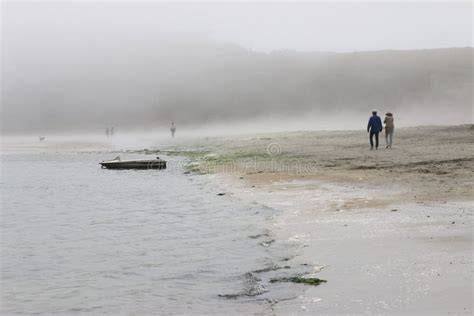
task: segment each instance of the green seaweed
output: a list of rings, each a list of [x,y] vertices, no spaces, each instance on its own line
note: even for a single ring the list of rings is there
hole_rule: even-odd
[[[193,159],[201,158],[206,155],[210,153],[210,151],[200,150],[202,151],[196,150],[162,150],[161,153],[171,156],[180,156]]]
[[[223,152],[214,147],[214,150],[208,147],[205,149],[191,149],[169,148],[161,151],[162,154],[172,156],[181,156],[189,159],[185,166],[185,170],[189,172],[201,174],[221,172],[224,171],[233,171],[241,167],[250,166],[250,168],[256,167],[259,163],[269,163],[272,161],[277,161],[288,158],[284,155],[279,155],[273,156],[263,151],[254,151],[232,150]]]
[[[186,164],[185,167],[186,172],[198,173],[199,174],[204,174],[205,172],[206,171],[202,170],[200,165],[196,163],[188,163],[190,164]]]
[[[322,283],[326,283],[327,281],[322,279],[316,278],[312,278],[294,277],[291,277],[287,278],[275,278],[270,280],[270,283],[283,282],[289,282],[303,284],[311,285],[316,286]]]

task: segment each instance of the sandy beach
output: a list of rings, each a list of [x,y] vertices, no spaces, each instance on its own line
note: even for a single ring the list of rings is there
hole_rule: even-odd
[[[137,155],[180,156],[181,164],[171,167],[178,174],[201,174],[205,182],[212,183],[212,195],[230,205],[250,205],[274,211],[275,215],[268,219],[269,231],[264,246],[276,260],[252,275],[262,292],[250,298],[269,306],[263,311],[264,315],[401,314],[405,315],[436,314],[471,315],[473,311],[473,216],[474,131],[471,125],[401,128],[396,130],[393,149],[385,149],[383,135],[379,150],[369,150],[368,135],[363,131],[308,131],[222,137],[184,137],[156,140],[150,135],[142,139],[130,135],[111,140],[101,140],[97,137],[55,138],[39,143],[34,139],[2,139],[3,150],[8,152],[87,153],[108,157]],[[319,278],[328,281],[317,286],[282,283],[269,284],[270,278],[282,275]],[[296,251],[290,256],[278,251],[288,244]]]
[[[2,69],[0,149],[0,315],[270,315],[474,315],[474,220],[473,3],[469,1],[122,1],[2,1]]]
[[[276,239],[292,242],[299,247],[299,254],[286,262],[291,265],[310,264],[316,266],[314,276],[329,281],[317,287],[307,286],[306,294],[274,305],[272,311],[281,315],[310,313],[327,314],[341,313],[346,314],[378,313],[397,314],[472,314],[473,232],[472,214],[474,159],[473,151],[474,131],[470,125],[463,126],[403,128],[396,130],[393,149],[385,149],[383,136],[380,150],[369,151],[367,134],[362,131],[295,132],[241,137],[207,139],[201,142],[185,142],[167,149],[168,154],[188,155],[191,162],[187,169],[208,174],[221,184],[225,193],[249,203],[256,203],[284,212],[274,223]]]

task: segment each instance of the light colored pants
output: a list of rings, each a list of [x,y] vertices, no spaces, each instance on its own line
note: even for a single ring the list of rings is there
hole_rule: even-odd
[[[385,138],[387,147],[391,147],[392,145],[394,130],[393,128],[389,129],[386,128],[385,131]]]

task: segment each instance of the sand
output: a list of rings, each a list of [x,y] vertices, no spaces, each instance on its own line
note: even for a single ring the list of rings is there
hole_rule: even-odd
[[[359,314],[366,313],[407,314],[472,314],[473,282],[473,224],[472,217],[474,158],[474,132],[470,125],[443,127],[420,127],[396,129],[393,149],[369,150],[368,135],[362,131],[318,132],[300,132],[208,139],[200,143],[192,142],[176,145],[172,150],[184,149],[195,163],[193,169],[206,172],[232,197],[267,206],[281,211],[274,223],[274,232],[278,240],[293,242],[300,249],[298,254],[289,264],[307,263],[324,268],[312,275],[329,281],[316,287],[307,286],[305,294],[293,300],[283,301],[274,305],[271,313],[285,315],[294,314]]]

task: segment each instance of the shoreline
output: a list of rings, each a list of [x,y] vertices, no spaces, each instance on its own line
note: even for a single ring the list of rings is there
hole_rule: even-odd
[[[287,263],[291,265],[308,264],[322,269],[304,277],[316,277],[329,281],[317,287],[306,287],[304,294],[292,300],[280,302],[273,307],[274,313],[283,315],[300,311],[322,314],[397,313],[434,313],[453,312],[457,314],[472,314],[472,270],[472,212],[469,202],[451,201],[441,204],[434,202],[401,202],[391,201],[384,204],[372,204],[374,191],[360,189],[332,183],[304,181],[276,181],[265,184],[256,183],[250,186],[238,178],[221,175],[214,180],[223,185],[234,196],[248,203],[258,203],[278,210],[281,215],[273,222],[275,239],[284,242],[292,242],[299,245],[298,255]],[[344,206],[347,200],[352,200],[354,196],[373,205],[353,208]]]
[[[318,286],[291,285],[305,293],[289,300],[283,300],[271,305],[271,313],[284,315],[307,312],[320,314],[399,313],[411,314],[428,313],[441,313],[472,314],[473,276],[473,233],[472,205],[474,193],[474,131],[468,124],[463,126],[406,128],[396,129],[393,149],[368,151],[368,137],[364,131],[344,131],[296,132],[164,141],[157,147],[135,143],[129,138],[125,143],[118,137],[114,142],[96,141],[26,143],[6,148],[8,152],[99,152],[112,155],[123,154],[174,155],[184,157],[189,163],[177,166],[184,173],[204,173],[222,192],[247,204],[257,204],[277,210],[279,215],[270,221],[276,243],[295,244],[297,256],[288,259],[287,264],[292,267],[305,266],[303,277],[317,277],[328,281]],[[307,267],[314,267],[313,272],[308,274]],[[271,286],[278,291],[280,285],[276,284]]]
[[[300,244],[299,255],[288,264],[309,263],[323,269],[305,276],[322,278],[329,282],[316,287],[306,287],[304,294],[292,300],[279,302],[273,306],[273,312],[281,315],[302,312],[312,312],[320,314],[389,313],[472,314],[472,276],[473,226],[472,216],[474,157],[469,149],[473,147],[473,131],[466,126],[421,129],[416,136],[410,135],[412,130],[400,129],[393,150],[368,151],[363,141],[355,138],[365,134],[348,132],[304,133],[288,136],[282,134],[248,138],[234,138],[230,145],[224,140],[186,148],[192,171],[211,174],[214,181],[222,186],[225,191],[247,203],[256,203],[278,210],[281,216],[273,223],[277,240]],[[279,153],[273,156],[267,144],[278,144]],[[288,161],[295,165],[283,168],[276,162]],[[298,167],[309,163],[302,173]],[[330,139],[322,141],[310,137]]]

